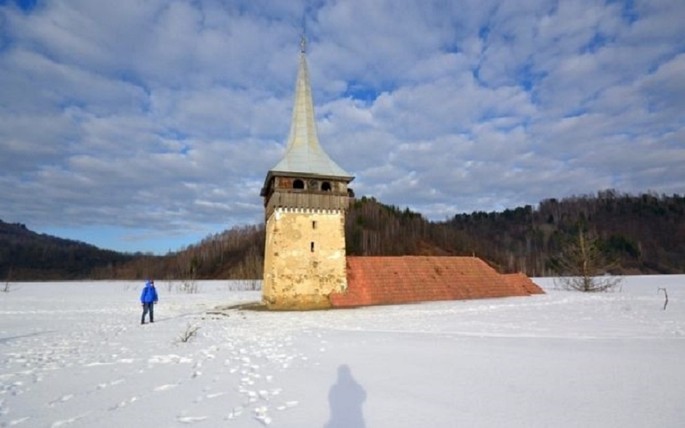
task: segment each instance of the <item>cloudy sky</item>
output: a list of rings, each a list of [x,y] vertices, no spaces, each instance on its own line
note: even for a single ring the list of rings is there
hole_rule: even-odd
[[[0,2],[0,220],[24,223],[31,229],[118,250],[166,253],[228,228],[263,222],[263,207],[259,192],[267,171],[279,161],[288,135],[302,28],[307,27],[309,65],[321,145],[338,164],[354,175],[355,193],[423,213],[429,219],[442,220],[461,212],[498,210],[611,188],[624,192],[685,193],[685,2],[681,0],[598,1],[392,0],[245,1],[219,0],[170,1],[158,0],[37,0]]]

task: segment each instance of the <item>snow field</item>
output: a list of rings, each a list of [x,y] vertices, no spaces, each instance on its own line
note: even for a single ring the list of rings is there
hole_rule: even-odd
[[[163,283],[157,285],[161,300],[155,309],[155,324],[140,325],[141,310],[138,298],[143,282],[14,283],[11,292],[0,295],[0,426],[37,427],[111,427],[132,426],[339,427],[494,426],[677,427],[685,420],[685,276],[626,277],[619,293],[586,294],[555,290],[552,279],[535,279],[549,294],[539,296],[466,301],[456,301],[311,312],[267,312],[217,308],[259,300],[259,291],[235,291],[239,284],[222,281],[200,282],[198,294],[183,294]],[[663,311],[664,296],[656,289],[667,287],[670,305]],[[346,415],[359,415],[357,422],[345,420]],[[181,339],[196,327],[196,332],[185,342]]]

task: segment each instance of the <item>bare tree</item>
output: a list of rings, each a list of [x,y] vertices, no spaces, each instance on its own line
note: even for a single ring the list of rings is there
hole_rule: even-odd
[[[554,260],[555,270],[560,277],[555,280],[561,288],[586,292],[602,292],[611,290],[621,282],[623,278],[608,275],[610,270],[616,265],[609,260],[599,244],[599,240],[592,234],[588,233],[581,228],[576,237],[563,248],[561,254]]]
[[[189,265],[189,277],[181,281],[181,284],[178,289],[181,292],[189,294],[195,294],[199,292],[199,286],[197,280],[197,274],[199,262],[196,258],[193,258]]]
[[[2,287],[2,292],[8,293],[13,290],[12,289],[11,276],[12,278],[12,268],[10,267],[6,277],[5,283],[3,289]]]

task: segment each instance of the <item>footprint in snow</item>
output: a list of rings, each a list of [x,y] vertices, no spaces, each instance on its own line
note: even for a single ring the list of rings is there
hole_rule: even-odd
[[[248,401],[251,403],[255,402],[258,400],[258,396],[257,392],[253,391],[247,391],[246,394],[248,397]]]
[[[264,406],[261,406],[254,409],[254,418],[258,420],[260,422],[265,425],[269,425],[272,421],[272,418],[268,416],[267,411],[268,413],[268,407]]]
[[[194,423],[203,421],[209,418],[206,416],[179,416],[178,415],[177,420],[182,423]]]
[[[54,422],[51,426],[51,428],[56,428],[76,422],[81,419],[85,417],[87,415],[83,414],[85,415],[81,415],[67,419]]]
[[[244,409],[242,406],[236,406],[238,407],[234,407],[227,417],[229,419],[233,419],[239,416],[243,413]]]
[[[178,386],[178,384],[163,384],[165,385],[161,385],[154,388],[154,391],[157,392],[163,391],[174,388]]]
[[[296,406],[300,403],[297,401],[288,401],[276,407],[278,411],[279,410],[285,410]]]
[[[117,410],[135,402],[138,401],[138,397],[134,396],[127,400],[121,401],[121,402],[115,405],[108,408],[109,411],[112,411]]]
[[[210,399],[216,398],[222,396],[226,394],[226,392],[218,392],[216,393],[211,393],[206,395],[205,398]]]
[[[21,417],[23,418],[15,419],[9,422],[9,426],[15,426],[23,423],[30,419],[30,417]]]
[[[57,404],[61,403],[66,402],[73,398],[75,396],[72,394],[68,394],[50,402],[49,405],[51,407]]]

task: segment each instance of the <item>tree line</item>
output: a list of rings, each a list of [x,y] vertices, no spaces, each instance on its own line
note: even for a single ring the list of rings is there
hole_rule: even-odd
[[[127,263],[112,268],[108,267],[95,269],[94,277],[117,279],[136,279],[147,278],[170,279],[261,279],[262,275],[265,233],[263,224],[236,227],[226,231],[208,236],[198,243],[187,247],[179,251],[162,256],[142,255]]]
[[[478,212],[458,214],[445,221],[428,221],[420,213],[381,203],[373,198],[362,197],[352,203],[346,217],[346,246],[348,255],[367,256],[400,255],[475,255],[485,260],[501,272],[522,272],[530,276],[551,276],[557,273],[559,255],[583,230],[595,237],[598,248],[612,261],[608,274],[662,274],[685,273],[685,196],[649,193],[633,195],[607,189],[596,194],[544,200],[535,207],[528,205],[499,212]],[[64,240],[58,245],[41,234],[42,239],[15,239],[8,248],[2,228],[8,224],[0,222],[0,276],[14,275],[15,279],[94,278],[103,279],[165,278],[218,279],[261,279],[265,233],[263,224],[237,227],[205,238],[200,242],[164,256],[107,252],[85,244]]]
[[[527,206],[497,213],[477,213],[456,215],[447,223],[471,237],[471,247],[484,258],[493,261],[504,271],[521,271],[531,276],[549,276],[555,273],[554,260],[581,231],[586,230],[597,237],[597,245],[608,258],[615,260],[611,273],[624,274],[672,274],[685,272],[685,196],[674,195],[670,196],[647,193],[636,196],[606,189],[594,195],[575,196],[559,200],[555,199],[542,200],[537,208]]]

